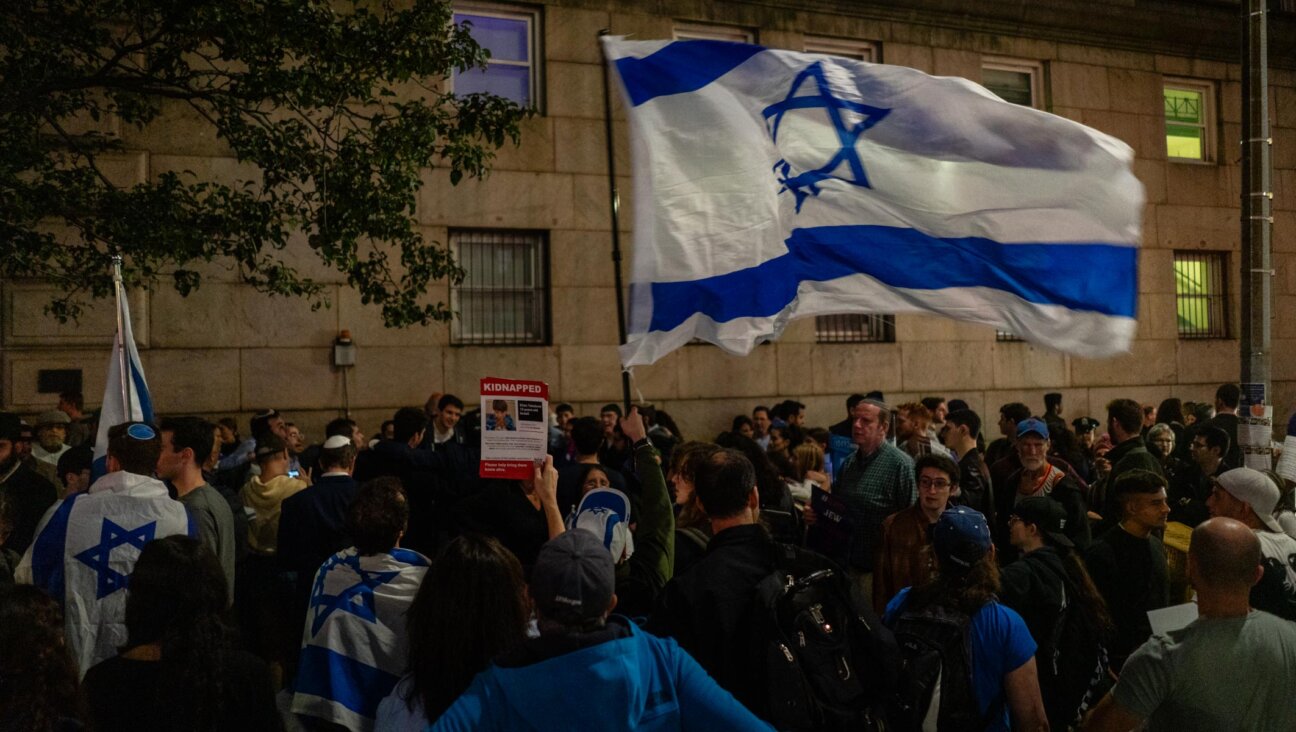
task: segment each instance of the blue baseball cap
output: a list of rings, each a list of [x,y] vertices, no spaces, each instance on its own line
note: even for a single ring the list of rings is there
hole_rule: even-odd
[[[933,549],[940,561],[941,571],[957,574],[965,573],[989,552],[992,544],[990,530],[983,514],[965,506],[958,506],[944,511],[930,530]]]
[[[1048,427],[1044,421],[1032,417],[1021,421],[1017,425],[1017,437],[1020,438],[1028,434],[1033,433],[1046,440],[1050,439]]]

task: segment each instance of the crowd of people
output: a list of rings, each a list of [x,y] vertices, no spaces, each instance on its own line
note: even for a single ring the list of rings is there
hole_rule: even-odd
[[[849,396],[839,422],[811,428],[805,405],[790,399],[731,418],[731,428],[709,440],[688,440],[666,411],[608,404],[596,415],[578,416],[569,404],[554,405],[547,457],[525,481],[478,478],[480,430],[512,429],[508,414],[470,410],[454,395],[434,394],[423,407],[401,407],[369,440],[351,418],[334,419],[316,443],[275,409],[254,416],[244,437],[236,420],[178,416],[106,426],[107,455],[94,460],[95,418],[74,393],[31,421],[0,414],[0,730],[769,730],[1133,730],[1296,730],[1296,523],[1291,476],[1244,466],[1238,438],[1239,387],[1225,383],[1210,404],[1112,400],[1102,416],[1066,419],[1061,394],[1045,394],[1042,413],[1018,402],[1000,406],[994,427],[962,400],[933,397],[893,406],[878,392]]]

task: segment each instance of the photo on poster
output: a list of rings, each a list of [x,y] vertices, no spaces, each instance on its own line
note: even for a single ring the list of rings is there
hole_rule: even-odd
[[[548,446],[548,390],[545,382],[490,377],[481,379],[480,402],[482,415],[480,476],[484,478],[525,479],[532,477],[535,464],[544,460]]]

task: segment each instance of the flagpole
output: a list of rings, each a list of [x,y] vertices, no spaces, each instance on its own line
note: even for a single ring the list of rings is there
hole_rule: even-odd
[[[602,41],[598,43],[603,61],[602,70],[604,95],[605,129],[608,178],[609,182],[612,254],[619,343],[623,346],[627,343],[627,333],[623,283],[622,279],[619,216],[619,194],[616,179],[613,119],[610,98],[608,70],[608,61]],[[631,404],[630,379],[628,371],[622,367],[621,374],[622,397],[624,410],[628,415]],[[609,29],[603,29],[598,32],[599,39],[609,34]]]
[[[124,337],[122,259],[121,255],[116,254],[112,256],[113,275],[116,305],[116,324],[117,328],[116,341],[118,353],[119,376],[125,414],[127,421],[132,421],[134,415],[130,397],[129,373],[127,368],[128,360]]]

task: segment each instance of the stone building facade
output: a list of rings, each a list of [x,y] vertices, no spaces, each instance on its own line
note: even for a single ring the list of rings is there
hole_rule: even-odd
[[[880,388],[892,402],[933,394],[962,397],[985,415],[1003,402],[1021,400],[1041,410],[1044,391],[1062,391],[1067,415],[1096,414],[1116,395],[1155,402],[1170,395],[1199,401],[1239,374],[1240,164],[1241,97],[1237,8],[1226,3],[1125,0],[1045,0],[1041,2],[914,0],[903,3],[833,0],[810,4],[785,0],[543,0],[530,4],[464,2],[456,6],[469,15],[526,21],[525,48],[514,74],[542,111],[526,124],[521,148],[502,151],[488,180],[451,186],[443,171],[428,171],[416,213],[428,239],[484,248],[519,235],[531,259],[522,282],[532,298],[504,324],[536,343],[497,346],[479,324],[388,331],[335,274],[320,271],[303,245],[294,253],[300,266],[329,283],[331,307],[314,312],[303,302],[267,298],[239,284],[231,271],[208,267],[203,287],[185,300],[171,290],[132,293],[136,337],[159,412],[246,416],[267,404],[286,411],[313,436],[346,405],[369,431],[401,405],[422,404],[430,392],[446,391],[473,398],[481,375],[514,376],[547,380],[552,394],[588,413],[620,397],[599,29],[644,40],[690,35],[749,38],[768,47],[871,55],[872,60],[1004,86],[1001,93],[1119,137],[1136,150],[1135,172],[1146,187],[1137,338],[1130,355],[1102,361],[1071,357],[1007,338],[991,329],[921,316],[898,315],[878,342],[849,342],[810,319],[795,322],[779,341],[736,359],[709,345],[690,345],[633,374],[634,394],[671,411],[687,435],[710,436],[753,405],[793,396],[807,403],[812,425],[841,419],[845,394]],[[91,407],[99,401],[113,325],[111,307],[98,307],[74,326],[61,326],[42,315],[48,284],[4,282],[0,318],[0,401],[6,409],[34,412],[52,407],[58,395],[39,391],[42,370],[80,368]],[[1274,395],[1283,415],[1296,404],[1296,17],[1281,0],[1271,18],[1270,114],[1273,126]],[[143,131],[118,129],[131,153],[112,161],[113,174],[126,183],[185,169],[214,180],[235,180],[240,167],[212,130],[176,106]],[[1199,90],[1197,132],[1205,162],[1167,158],[1167,88]],[[331,342],[342,328],[354,334],[358,364],[345,372],[330,366]],[[624,118],[616,111],[615,154],[623,205],[631,199]],[[1198,271],[1177,262],[1209,261],[1221,276],[1191,292],[1180,281]],[[1214,307],[1206,322],[1183,322],[1189,300]],[[452,293],[462,307],[490,307],[490,299],[464,292]],[[622,211],[623,242],[632,247],[631,212]]]

